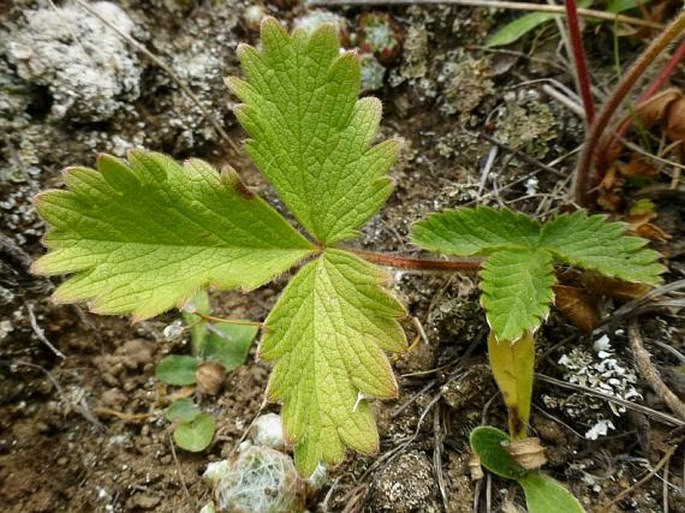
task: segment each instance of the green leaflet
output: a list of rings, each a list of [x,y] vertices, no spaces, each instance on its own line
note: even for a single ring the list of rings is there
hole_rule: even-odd
[[[490,47],[501,46],[513,43],[539,26],[561,15],[559,14],[548,13],[542,12],[533,12],[517,18],[503,27],[487,39],[486,45]],[[580,0],[577,7],[586,8],[592,5],[592,0]],[[614,13],[619,11],[610,11]],[[637,0],[630,0],[634,2]]]
[[[501,46],[510,44],[518,40],[529,32],[541,25],[553,19],[556,15],[551,13],[539,12],[534,12],[519,17],[507,24],[487,39],[486,46],[491,47]]]
[[[358,228],[384,204],[391,190],[391,184],[386,174],[396,157],[398,143],[394,139],[371,147],[381,116],[381,102],[375,98],[358,99],[360,88],[360,64],[355,54],[348,52],[341,54],[335,30],[330,26],[324,26],[311,34],[299,29],[290,36],[274,18],[267,18],[262,25],[262,50],[241,44],[238,53],[247,81],[234,78],[228,79],[228,85],[243,103],[236,110],[236,115],[251,137],[247,144],[248,153],[279,193],[284,202],[304,227],[320,241],[328,245],[355,236]]]
[[[379,268],[343,251],[327,250],[319,259],[304,266],[288,285],[265,322],[265,334],[260,347],[260,356],[267,360],[278,360],[270,379],[268,394],[271,399],[283,402],[282,414],[287,438],[296,444],[295,455],[298,466],[305,474],[310,474],[321,459],[335,464],[342,459],[346,445],[364,453],[377,452],[379,441],[372,412],[365,397],[391,398],[397,396],[397,384],[384,351],[399,352],[406,348],[406,338],[396,318],[406,315],[403,306],[379,285],[388,278]]]
[[[85,168],[70,168],[64,174],[69,190],[51,190],[38,195],[36,202],[38,211],[51,227],[44,241],[51,251],[35,263],[34,271],[40,274],[76,273],[56,290],[55,297],[60,303],[90,300],[93,311],[105,314],[132,313],[137,320],[153,316],[189,299],[200,288],[210,284],[227,288],[234,287],[255,288],[267,282],[311,253],[312,245],[294,230],[284,218],[246,188],[233,171],[227,171],[220,175],[208,164],[199,160],[189,160],[183,167],[164,155],[135,149],[129,155],[129,165],[111,156],[99,156],[97,170]]]
[[[559,483],[545,474],[535,471],[528,471],[522,467],[508,454],[506,447],[509,442],[509,437],[503,432],[491,426],[479,426],[471,432],[470,441],[473,452],[479,456],[482,465],[491,472],[502,477],[517,481],[523,488],[529,513],[584,513],[583,507],[571,493]]]
[[[647,241],[643,238],[625,235],[625,225],[617,222],[606,222],[606,216],[597,215],[589,216],[582,211],[571,214],[561,215],[548,222],[543,228],[540,243],[548,248],[559,260],[581,268],[596,271],[604,275],[628,281],[656,284],[660,282],[660,275],[667,269],[658,262],[659,252],[645,248]]]
[[[448,255],[463,256],[477,255],[486,257],[481,274],[482,303],[486,311],[488,321],[498,339],[511,341],[520,337],[524,331],[535,331],[547,314],[553,297],[553,264],[566,263],[585,269],[629,281],[657,284],[666,267],[658,263],[659,253],[645,247],[646,242],[643,238],[626,235],[624,224],[607,222],[606,216],[597,215],[589,216],[582,211],[561,215],[542,225],[530,217],[505,209],[496,210],[488,207],[449,210],[431,215],[412,227],[412,241],[423,248]]]
[[[472,431],[470,437],[470,444],[473,452],[477,454],[483,467],[496,474],[505,478],[517,480],[527,474],[527,471],[516,462],[509,454],[505,448],[509,441],[509,436],[500,430],[491,426],[479,426]]]
[[[559,512],[570,513],[584,513],[584,509],[578,500],[563,486],[558,482],[550,477],[542,473],[537,472],[528,474],[528,475],[518,480],[524,491],[527,507],[529,513],[555,513]]]
[[[486,258],[480,273],[481,280],[480,287],[482,291],[481,301],[487,313],[488,321],[498,340],[514,341],[520,338],[525,331],[537,328],[548,314],[553,297],[553,286],[555,282],[551,255],[546,250],[514,248],[516,249],[503,249]]]
[[[540,234],[540,223],[532,218],[508,209],[494,209],[490,207],[479,207],[445,211],[433,214],[412,226],[412,242],[425,249],[443,254],[464,256],[475,255],[485,255],[504,247],[522,246],[529,247],[536,244]]]

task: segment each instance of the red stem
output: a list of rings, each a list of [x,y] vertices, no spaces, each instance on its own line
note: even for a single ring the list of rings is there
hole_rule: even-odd
[[[588,126],[593,123],[595,114],[594,104],[590,86],[590,79],[587,67],[586,57],[580,29],[576,0],[564,0],[569,28],[570,40],[576,71],[576,78],[585,110],[585,121]]]
[[[657,93],[673,73],[673,72],[676,67],[685,56],[685,41],[682,41],[673,54],[667,63],[648,88],[638,99],[638,104],[650,98]]]
[[[346,250],[355,254],[370,262],[390,267],[415,270],[454,271],[476,271],[480,269],[482,260],[474,258],[459,260],[449,260],[419,259],[388,254],[379,253],[358,249],[345,248]]]
[[[611,119],[633,87],[649,66],[658,56],[685,28],[685,12],[682,12],[669,26],[654,39],[624,76],[607,100],[587,133],[576,171],[575,182],[575,200],[582,207],[588,207],[591,200],[590,188],[595,186],[597,178],[592,171],[594,160],[597,155],[603,155],[611,138],[602,142],[602,137]]]
[[[636,105],[639,105],[653,96],[660,90],[668,79],[672,74],[675,68],[685,56],[685,41],[682,41],[665,66],[646,90],[638,98]],[[605,147],[610,148],[618,140],[624,137],[633,123],[634,118],[632,115],[621,123],[616,133]]]

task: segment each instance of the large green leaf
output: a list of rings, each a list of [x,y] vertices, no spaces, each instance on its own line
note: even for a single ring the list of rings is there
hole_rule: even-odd
[[[377,267],[340,250],[328,250],[321,258],[304,266],[289,284],[265,322],[265,335],[260,347],[260,356],[267,360],[278,360],[268,386],[268,397],[284,403],[282,412],[287,439],[296,444],[295,457],[299,468],[307,475],[313,471],[320,460],[335,463],[341,461],[346,445],[365,453],[377,452],[379,442],[374,419],[366,397],[391,398],[397,396],[397,384],[384,351],[397,352],[406,348],[406,338],[396,318],[405,315],[402,305],[380,286],[388,276]]]
[[[622,223],[606,221],[606,216],[597,215],[589,216],[582,211],[561,215],[548,222],[543,228],[540,244],[550,250],[559,260],[584,269],[596,271],[604,275],[629,281],[656,284],[660,281],[659,275],[665,271],[665,267],[658,262],[659,252],[645,248],[647,241],[643,238],[626,235],[626,227]]]
[[[266,283],[277,274],[285,271],[311,252],[311,244],[294,230],[284,218],[246,188],[232,170],[219,174],[208,164],[199,160],[190,160],[183,166],[160,154],[135,149],[129,155],[129,165],[111,156],[99,156],[97,170],[85,168],[70,168],[64,178],[70,190],[50,190],[39,195],[36,208],[51,227],[45,243],[52,250],[36,262],[34,269],[39,274],[77,273],[55,291],[55,298],[63,303],[90,300],[92,309],[100,314],[131,313],[138,319],[153,316],[189,299],[201,287],[212,284],[227,288],[238,286],[251,289]]]
[[[534,219],[506,208],[498,209],[487,207],[479,207],[445,211],[431,215],[412,227],[412,241],[423,248],[435,252],[458,256],[485,255],[504,247],[533,247],[538,241],[541,225]]]
[[[322,243],[329,244],[355,236],[357,229],[383,205],[392,189],[386,173],[396,157],[398,143],[394,139],[371,147],[381,116],[381,104],[378,99],[369,97],[359,100],[360,84],[360,64],[355,54],[350,52],[341,53],[335,30],[332,26],[326,25],[310,34],[303,30],[297,30],[290,36],[274,18],[267,18],[262,25],[262,50],[242,44],[237,51],[248,81],[232,78],[228,80],[229,87],[244,103],[236,108],[236,115],[251,137],[247,144],[249,154],[279,193],[284,202],[302,224]]]
[[[515,341],[521,337],[525,331],[535,331],[547,315],[553,298],[553,286],[555,282],[552,258],[549,252],[542,250],[520,249],[501,249],[487,258],[480,273],[482,294],[481,301],[485,309],[488,321],[498,340]]]

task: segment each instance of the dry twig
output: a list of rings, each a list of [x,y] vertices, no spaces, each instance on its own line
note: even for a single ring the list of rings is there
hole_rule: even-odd
[[[647,382],[653,390],[676,415],[685,421],[685,405],[668,387],[661,378],[658,371],[652,363],[650,354],[645,348],[639,328],[636,321],[632,321],[629,325],[628,334],[631,348],[635,358],[638,369],[641,375]]]
[[[604,507],[600,509],[598,513],[608,513],[613,505],[624,499],[634,492],[637,489],[654,477],[657,473],[670,459],[678,446],[677,445],[671,446],[667,449],[666,453],[653,469],[652,469],[641,479],[633,485],[616,496],[608,503]]]
[[[519,10],[523,11],[542,12],[561,15],[565,15],[565,6],[539,4],[524,2],[489,0],[314,0],[309,2],[309,6],[390,6],[413,5],[451,5]],[[663,25],[652,21],[608,12],[582,8],[577,8],[578,16],[594,19],[599,19],[662,30]]]

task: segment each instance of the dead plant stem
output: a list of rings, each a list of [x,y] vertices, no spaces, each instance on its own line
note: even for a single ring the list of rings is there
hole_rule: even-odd
[[[590,189],[596,185],[597,180],[596,173],[593,173],[593,165],[596,156],[603,154],[612,137],[605,137],[605,131],[610,121],[624,100],[638,80],[652,63],[665,48],[685,30],[685,12],[681,12],[673,22],[654,39],[624,76],[612,94],[610,95],[591,126],[586,136],[584,146],[577,165],[575,177],[575,199],[577,204],[582,207],[589,207],[591,196]]]
[[[629,325],[628,331],[630,346],[635,358],[638,369],[641,375],[647,382],[654,391],[678,417],[685,420],[685,405],[668,387],[661,378],[658,371],[651,361],[651,356],[644,346],[639,328],[636,321],[632,321]]]
[[[558,5],[549,5],[524,2],[489,0],[316,0],[309,2],[309,6],[387,6],[430,5],[453,5],[502,9],[541,12],[562,15],[566,12],[564,6]],[[576,13],[582,17],[614,21],[631,25],[658,29],[662,29],[663,25],[652,21],[623,15],[583,8],[579,8]]]
[[[599,510],[599,513],[608,513],[612,510],[612,506],[618,503],[627,497],[655,476],[662,467],[670,460],[678,446],[677,444],[673,446],[669,446],[665,454],[662,458],[645,476],[630,487],[617,495],[612,500]]]

